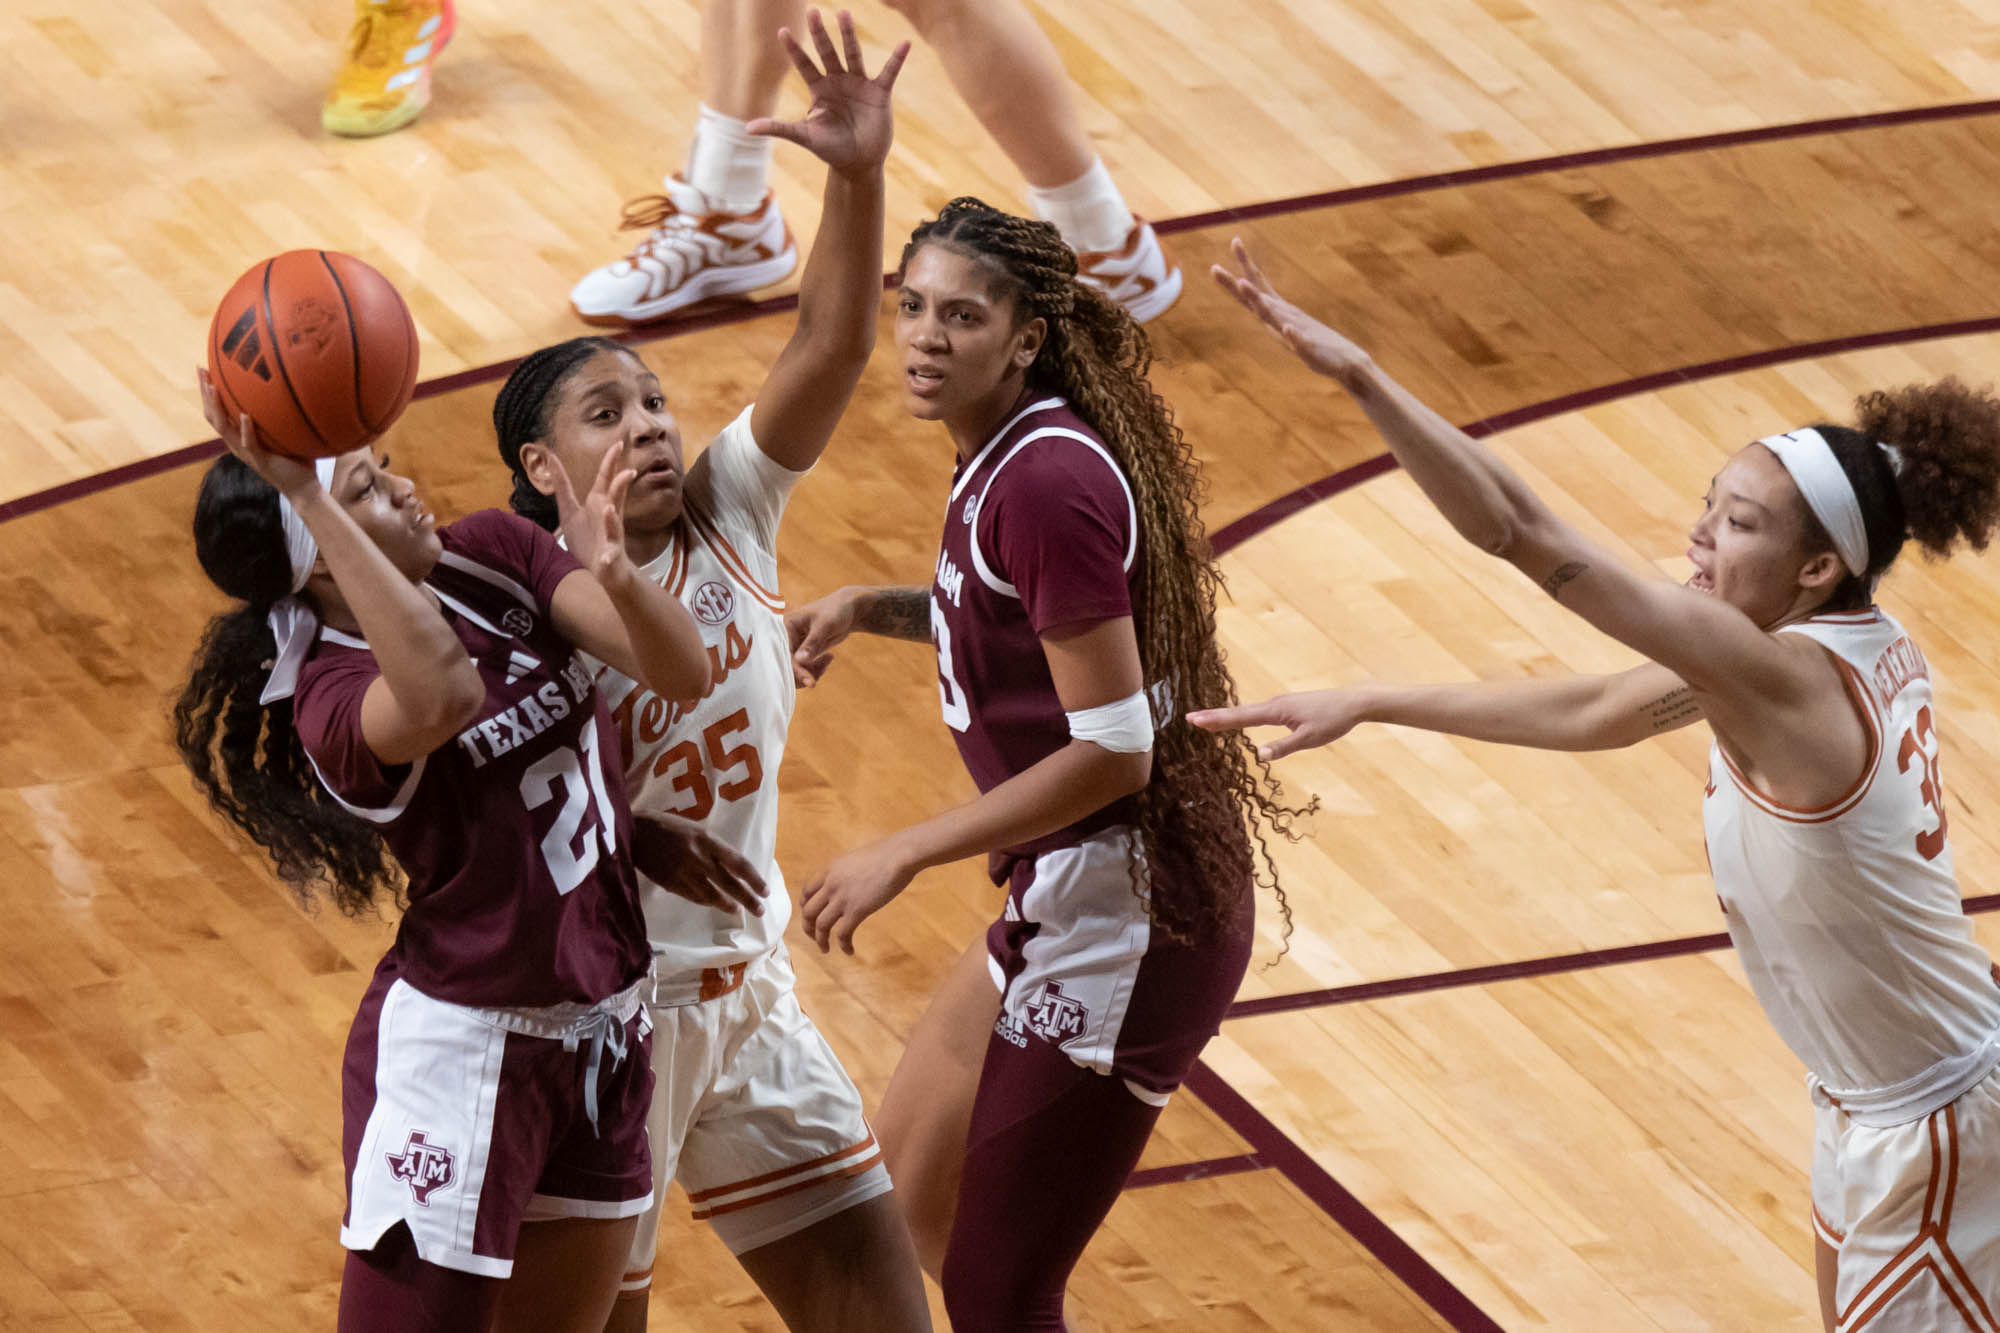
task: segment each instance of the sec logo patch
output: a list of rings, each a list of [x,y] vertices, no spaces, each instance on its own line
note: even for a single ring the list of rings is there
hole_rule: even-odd
[[[698,587],[690,600],[690,606],[697,618],[706,624],[713,626],[721,625],[729,619],[734,607],[734,593],[725,583],[710,581]]]

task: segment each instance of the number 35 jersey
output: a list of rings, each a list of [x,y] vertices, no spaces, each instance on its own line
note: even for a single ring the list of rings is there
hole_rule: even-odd
[[[1709,858],[1728,929],[1756,995],[1778,1032],[1829,1093],[1860,1123],[1896,1124],[1930,1113],[1982,1079],[2000,1060],[2000,990],[1963,910],[1946,835],[1946,804],[1938,766],[1939,742],[1928,663],[1900,624],[1877,608],[1817,616],[1779,631],[1810,636],[1833,656],[1868,735],[1868,759],[1854,784],[1831,804],[1810,811],[1786,807],[1755,789],[1717,745],[1711,748],[1704,819]]]
[[[648,959],[637,881],[629,861],[629,819],[610,720],[587,665],[552,623],[550,608],[557,585],[582,567],[547,534],[525,519],[488,509],[439,530],[445,553],[427,581],[485,685],[485,699],[476,717],[458,736],[411,765],[381,765],[361,734],[361,701],[380,670],[366,641],[324,626],[295,695],[295,725],[321,782],[343,806],[377,829],[407,874],[409,904],[391,950],[399,976],[427,996],[464,1006],[507,1007],[597,1002],[644,976]]]
[[[674,593],[693,614],[709,651],[711,692],[697,700],[669,701],[607,667],[598,678],[613,708],[633,810],[686,817],[744,857],[762,875],[769,891],[762,916],[698,906],[641,878],[643,904],[664,1003],[699,997],[702,973],[721,971],[761,956],[781,942],[793,909],[775,854],[779,772],[796,695],[775,554],[776,535],[790,491],[802,475],[771,460],[755,442],[748,408],[721,431],[689,468],[683,485],[683,517],[671,545],[641,571]]]

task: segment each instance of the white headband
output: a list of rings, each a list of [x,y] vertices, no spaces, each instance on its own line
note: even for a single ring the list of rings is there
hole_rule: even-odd
[[[318,559],[317,543],[292,504],[280,493],[278,503],[292,577],[289,594],[274,603],[266,617],[278,646],[271,674],[259,698],[263,706],[292,695],[296,689],[297,678],[316,637],[319,623],[310,605],[297,595],[307,582]],[[322,486],[330,491],[333,484],[335,460],[329,457],[315,460],[315,471]]]
[[[1843,564],[1853,575],[1864,576],[1869,564],[1869,545],[1859,501],[1852,484],[1824,437],[1815,429],[1803,428],[1784,434],[1765,437],[1757,442],[1771,450],[1792,477],[1811,511],[1828,533]],[[1893,468],[1901,462],[1893,451],[1889,456]]]

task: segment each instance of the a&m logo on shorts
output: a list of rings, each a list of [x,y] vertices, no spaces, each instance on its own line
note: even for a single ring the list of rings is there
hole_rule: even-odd
[[[412,1130],[401,1154],[385,1154],[394,1178],[409,1185],[417,1205],[428,1207],[430,1194],[450,1186],[454,1179],[454,1159],[448,1150],[428,1142],[423,1130]]]
[[[1042,985],[1026,1006],[1027,1025],[1031,1031],[1055,1045],[1083,1036],[1090,1017],[1087,1008],[1064,993],[1060,983],[1052,980]]]
[[[728,620],[733,610],[734,596],[730,588],[721,582],[711,581],[702,584],[690,600],[691,609],[703,623],[713,626],[721,625]]]
[[[532,632],[535,623],[533,615],[524,608],[514,607],[505,612],[501,619],[501,626],[512,636],[524,638]]]

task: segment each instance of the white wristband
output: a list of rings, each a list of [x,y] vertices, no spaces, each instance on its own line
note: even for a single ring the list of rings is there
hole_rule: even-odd
[[[1100,706],[1066,713],[1072,738],[1091,742],[1111,751],[1121,753],[1141,753],[1152,749],[1154,730],[1151,706],[1145,691],[1138,691],[1122,699]]]

